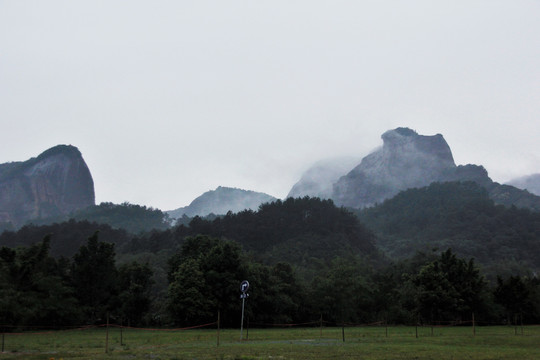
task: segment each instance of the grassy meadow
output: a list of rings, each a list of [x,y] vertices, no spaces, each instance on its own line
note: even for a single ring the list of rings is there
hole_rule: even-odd
[[[540,327],[532,326],[521,328],[498,326],[476,328],[475,336],[471,327],[418,328],[412,327],[383,327],[357,327],[344,329],[331,327],[315,328],[244,329],[243,341],[240,341],[240,329],[221,330],[218,338],[217,329],[206,329],[171,331],[142,330],[111,327],[108,332],[105,328],[98,328],[34,333],[4,334],[4,350],[0,355],[0,359],[192,359],[438,359],[540,359]]]

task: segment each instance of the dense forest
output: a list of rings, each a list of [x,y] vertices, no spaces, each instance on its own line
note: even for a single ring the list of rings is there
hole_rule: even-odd
[[[113,321],[134,325],[189,326],[215,321],[219,309],[223,326],[237,326],[240,308],[240,282],[246,278],[251,284],[246,312],[252,326],[310,322],[322,318],[329,324],[356,324],[381,321],[403,324],[425,323],[430,324],[470,322],[473,312],[478,323],[513,323],[518,318],[525,323],[538,323],[540,319],[540,282],[534,271],[538,269],[539,213],[495,206],[481,189],[470,183],[446,183],[406,191],[380,205],[356,213],[334,206],[333,201],[314,198],[290,199],[262,205],[258,210],[205,218],[183,219],[181,224],[144,232],[121,229],[85,220],[73,220],[47,225],[28,225],[15,232],[6,231],[0,235],[0,298],[2,302],[0,321],[4,326],[57,326],[78,324],[103,323],[107,312]],[[164,215],[156,221],[154,209],[143,209],[156,224],[169,221]],[[117,214],[129,214],[131,205],[112,206]]]
[[[92,206],[79,210],[67,215],[51,218],[35,219],[31,221],[31,225],[41,225],[64,222],[70,220],[94,222],[101,224],[107,224],[116,229],[122,229],[130,233],[135,234],[145,233],[152,230],[165,230],[171,226],[171,222],[167,214],[158,209],[127,203],[123,203],[119,205],[108,202],[104,202],[98,205]],[[2,228],[0,226],[0,233]]]
[[[418,251],[429,251],[434,248],[443,250],[449,248],[462,257],[475,259],[482,267],[486,274],[493,277],[499,274],[511,275],[516,273],[525,274],[530,271],[540,271],[540,213],[525,209],[495,205],[488,195],[485,189],[472,182],[451,182],[447,183],[434,183],[427,187],[407,190],[377,206],[356,212],[359,219],[377,234],[377,244],[391,259],[401,259],[413,256]]]

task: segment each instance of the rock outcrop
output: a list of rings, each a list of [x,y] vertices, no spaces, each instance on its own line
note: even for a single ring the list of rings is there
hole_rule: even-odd
[[[442,135],[423,136],[408,128],[399,128],[385,132],[382,136],[383,146],[362,159],[361,163],[334,183],[330,198],[339,206],[354,208],[362,208],[372,206],[394,196],[403,190],[427,186],[434,182],[465,181],[472,181],[484,187],[488,192],[490,197],[495,203],[507,206],[515,206],[540,211],[540,197],[512,186],[498,184],[490,179],[486,170],[481,166],[471,164],[456,166],[449,146]],[[316,178],[307,176],[312,182],[305,182],[310,186],[304,186],[302,196],[321,196],[316,183]],[[319,173],[318,178],[323,180],[323,188],[327,188],[327,184],[331,174],[323,175]]]
[[[76,147],[65,145],[59,145],[44,152],[37,157],[23,162],[16,162],[0,164],[0,223],[11,223],[15,228],[30,220],[68,214],[73,211],[87,207],[95,204],[94,184],[89,170],[80,152]]]
[[[386,132],[382,135],[383,146],[362,159],[361,163],[347,174],[339,179],[334,185],[332,199],[339,205],[356,208],[371,206],[395,195],[400,191],[410,188],[426,186],[433,182],[443,180],[456,169],[451,150],[441,134],[430,136],[422,136],[407,128],[398,128]]]
[[[234,213],[247,209],[256,210],[263,203],[272,202],[278,199],[267,194],[258,192],[220,186],[214,190],[209,191],[204,193],[192,201],[190,205],[175,210],[167,211],[168,215],[175,220],[185,215],[189,217],[200,216],[205,216],[210,214],[219,215],[223,215],[230,211]]]

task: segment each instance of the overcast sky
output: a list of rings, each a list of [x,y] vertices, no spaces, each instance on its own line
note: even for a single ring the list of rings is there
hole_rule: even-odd
[[[483,164],[495,181],[503,182],[517,176],[540,172],[540,0],[418,1],[330,1],[298,0],[192,1],[0,0],[0,163],[26,160],[59,143],[78,146],[93,175],[97,201],[128,202],[169,210],[187,205],[197,196],[220,185],[264,192],[282,199],[307,168],[317,160],[344,155],[363,156],[382,143],[382,132],[404,125],[423,135],[443,134],[452,149],[456,164]]]

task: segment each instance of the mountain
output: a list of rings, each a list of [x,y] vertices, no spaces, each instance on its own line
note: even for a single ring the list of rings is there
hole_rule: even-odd
[[[340,177],[346,174],[359,162],[359,158],[351,157],[342,157],[318,161],[306,171],[303,174],[301,178],[292,188],[286,198],[298,198],[307,196],[316,197],[323,199],[329,199],[332,197],[333,185]]]
[[[386,132],[382,135],[383,146],[362,159],[361,163],[347,174],[339,179],[334,186],[332,197],[336,204],[354,208],[360,208],[373,205],[393,196],[400,191],[408,188],[421,187],[442,179],[448,174],[449,170],[456,168],[451,151],[443,136],[439,134],[432,136],[422,136],[407,128],[398,128]]]
[[[434,182],[463,181],[473,181],[486,189],[490,197],[495,203],[509,206],[513,205],[540,211],[540,198],[529,193],[511,186],[498,184],[490,179],[486,170],[481,166],[471,164],[456,166],[449,146],[441,134],[430,136],[420,135],[408,128],[398,128],[386,132],[382,135],[383,146],[362,159],[361,163],[335,183],[331,199],[338,205],[353,208],[362,208],[372,206],[392,197],[405,189],[425,187]]]
[[[167,212],[171,218],[176,219],[180,218],[184,215],[189,217],[200,216],[205,216],[211,214],[219,215],[226,214],[228,211],[237,212],[247,209],[256,210],[261,204],[277,200],[277,199],[264,193],[220,186],[214,190],[206,192],[192,201],[191,205]]]
[[[540,174],[534,174],[522,177],[511,180],[505,184],[513,186],[517,188],[529,191],[529,192],[540,196]]]
[[[30,220],[66,214],[95,204],[94,183],[89,170],[80,152],[75,146],[59,145],[45,151],[37,157],[23,162],[15,162],[0,164],[0,223],[8,224],[17,227]]]

